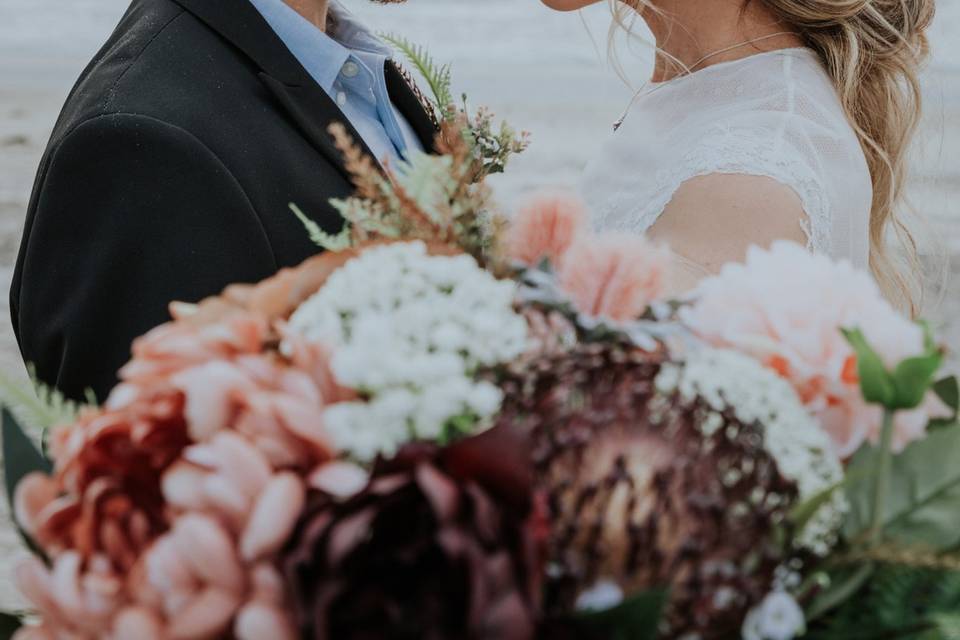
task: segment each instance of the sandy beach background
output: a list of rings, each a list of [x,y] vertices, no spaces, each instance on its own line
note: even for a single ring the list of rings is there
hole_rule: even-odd
[[[373,6],[363,0],[345,0],[345,4],[381,31],[402,34],[428,48],[438,60],[452,62],[456,89],[468,93],[472,102],[486,104],[515,125],[533,132],[534,145],[494,186],[504,207],[539,186],[573,184],[584,163],[591,157],[650,68],[651,52],[642,42],[620,46],[623,70],[636,88],[630,89],[616,76],[606,58],[608,11],[604,5],[576,14],[560,14],[545,10],[537,0],[411,0],[406,6]],[[35,171],[60,107],[75,78],[116,24],[129,0],[0,0],[0,368],[20,376],[23,370],[8,318],[7,293]],[[927,113],[914,165],[911,194],[915,207],[927,219],[926,231],[921,234],[921,248],[929,255],[934,245],[926,238],[938,238],[946,256],[960,259],[960,37],[960,0],[941,0],[933,35],[934,59],[924,79]],[[960,349],[960,262],[953,260],[948,289],[926,312],[956,351]],[[17,553],[16,535],[6,523],[4,499],[0,514],[0,610],[23,605],[9,583],[10,566]]]

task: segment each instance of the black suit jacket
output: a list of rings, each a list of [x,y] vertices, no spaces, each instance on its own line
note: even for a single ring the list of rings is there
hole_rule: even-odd
[[[330,233],[340,229],[343,221],[327,201],[352,192],[341,158],[325,130],[333,122],[346,120],[337,106],[311,78],[247,0],[135,0],[113,34],[82,75],[67,100],[39,168],[11,290],[11,314],[25,362],[35,363],[40,379],[77,398],[89,386],[102,398],[115,382],[116,371],[128,360],[131,340],[167,319],[167,305],[172,300],[195,301],[219,292],[229,283],[259,281],[318,252],[287,205],[294,202]],[[394,65],[388,63],[387,80],[394,103],[404,113],[427,149],[431,146],[435,127]]]

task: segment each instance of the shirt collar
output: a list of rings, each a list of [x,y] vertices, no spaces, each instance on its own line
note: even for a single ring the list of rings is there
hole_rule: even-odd
[[[281,0],[249,0],[314,80],[329,94],[345,62],[351,57],[353,50],[388,57],[392,54],[391,49],[359,22],[338,2],[332,2],[329,9],[331,21],[335,26],[335,32],[329,35],[319,29]]]

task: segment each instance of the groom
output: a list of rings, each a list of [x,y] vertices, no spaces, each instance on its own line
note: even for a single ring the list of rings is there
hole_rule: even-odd
[[[84,72],[68,98],[39,168],[11,290],[11,316],[25,362],[35,363],[40,379],[77,398],[90,386],[102,400],[116,380],[116,372],[128,359],[131,340],[167,319],[167,304],[172,300],[195,301],[219,292],[229,283],[258,281],[317,252],[287,204],[294,202],[328,232],[338,232],[343,222],[327,201],[352,192],[342,158],[327,135],[328,125],[341,121],[373,157],[395,161],[414,148],[430,148],[435,131],[430,117],[389,57],[391,51],[339,7],[323,0],[134,0],[116,30]]]

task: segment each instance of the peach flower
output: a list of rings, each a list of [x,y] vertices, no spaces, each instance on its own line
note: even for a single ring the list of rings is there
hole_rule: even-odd
[[[124,599],[124,582],[113,570],[108,559],[93,557],[85,571],[83,557],[77,552],[66,552],[57,557],[49,570],[37,557],[30,557],[16,567],[15,580],[20,591],[33,605],[43,619],[39,626],[27,626],[14,635],[17,640],[45,638],[73,638],[91,640],[109,637],[114,617],[121,607]]]
[[[563,193],[550,193],[537,196],[521,207],[511,222],[505,238],[506,257],[534,267],[543,259],[549,259],[556,267],[561,262],[565,253],[577,238],[586,231],[587,217],[583,203],[574,195]]]
[[[266,456],[272,466],[309,468],[332,457],[333,453],[323,428],[322,415],[326,404],[322,389],[318,387],[313,376],[287,364],[276,353],[256,356],[244,356],[232,361],[214,361],[180,372],[171,378],[172,385],[182,391],[186,399],[185,414],[191,438],[198,442],[208,440],[222,430],[231,429],[243,434]]]
[[[620,322],[635,319],[642,315],[650,303],[662,297],[666,292],[670,267],[670,253],[664,249],[656,246],[641,236],[631,234],[605,233],[580,237],[568,250],[559,271],[559,285],[571,298],[575,306],[580,312],[593,317],[601,317]]]
[[[924,351],[923,329],[897,313],[882,295],[873,278],[844,262],[835,263],[826,257],[811,254],[798,244],[777,242],[768,250],[750,248],[745,264],[727,264],[718,275],[704,280],[693,293],[694,305],[681,311],[681,319],[707,342],[717,346],[738,349],[767,365],[792,383],[805,405],[821,422],[831,436],[841,457],[850,457],[866,440],[877,441],[881,426],[882,409],[865,403],[858,382],[856,355],[839,329],[859,327],[889,368]],[[940,411],[933,397],[919,410],[898,413],[896,420],[895,444],[897,451],[924,434],[928,418]]]
[[[169,469],[163,479],[163,492],[168,504],[178,510],[208,513],[217,517],[240,541],[241,556],[247,561],[252,561],[276,552],[289,536],[304,506],[306,490],[302,478],[291,472],[274,473],[264,455],[241,436],[230,432],[221,432],[208,443],[192,446],[185,451],[183,458]]]
[[[178,519],[171,531],[158,539],[139,564],[125,578],[113,571],[106,559],[94,558],[84,567],[80,553],[66,552],[57,557],[50,570],[34,557],[18,566],[16,577],[19,588],[38,610],[42,620],[41,624],[24,627],[15,635],[16,640],[40,640],[69,638],[79,640],[205,640],[216,637],[231,637],[240,640],[258,640],[269,637],[278,640],[292,640],[298,636],[289,617],[282,577],[273,565],[266,562],[244,563],[232,538],[216,520],[203,515],[189,514]]]
[[[145,604],[160,612],[165,623],[164,638],[205,638],[218,637],[232,631],[234,636],[242,640],[267,637],[283,640],[296,638],[285,611],[282,580],[273,567],[267,563],[245,564],[231,535],[213,518],[198,514],[188,514],[179,518],[170,532],[158,541],[144,559],[144,583],[136,595]]]
[[[176,372],[214,360],[227,360],[246,354],[260,353],[269,335],[269,325],[265,318],[250,312],[234,311],[216,323],[197,325],[186,322],[172,322],[159,326],[133,342],[133,359],[120,370],[121,381],[143,385],[155,381],[162,381]]]

